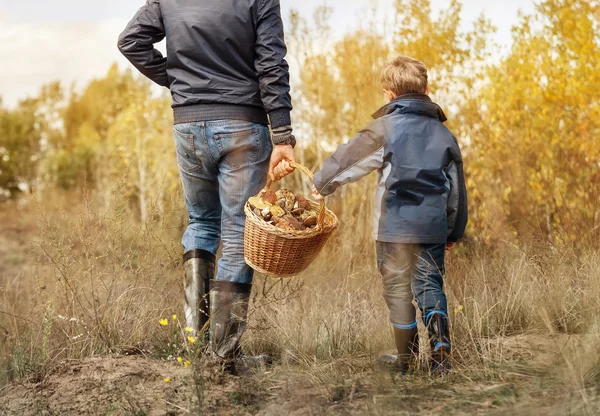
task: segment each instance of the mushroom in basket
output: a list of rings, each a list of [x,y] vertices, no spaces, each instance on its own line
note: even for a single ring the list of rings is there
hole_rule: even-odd
[[[269,189],[265,189],[258,195],[249,199],[249,203],[253,211],[257,216],[265,221],[274,225],[278,228],[291,231],[300,231],[315,227],[317,225],[318,215],[309,202],[303,195],[295,193],[286,189],[282,189],[276,192]]]

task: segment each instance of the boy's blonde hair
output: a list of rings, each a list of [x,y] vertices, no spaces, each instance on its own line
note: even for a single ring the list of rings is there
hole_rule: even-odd
[[[396,96],[400,96],[404,94],[415,93],[425,94],[427,90],[428,80],[428,72],[426,66],[421,62],[411,57],[405,56],[398,56],[385,66],[381,74],[381,83],[384,89],[393,92]]]

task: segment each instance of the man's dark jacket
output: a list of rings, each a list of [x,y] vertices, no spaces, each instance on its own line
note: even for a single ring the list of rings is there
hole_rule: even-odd
[[[290,111],[292,107],[290,96],[288,65],[284,58],[286,54],[279,0],[148,0],[127,26],[118,41],[118,48],[138,70],[157,84],[170,88],[172,94],[175,124],[215,119],[238,119],[267,124],[267,113],[273,128],[290,125]],[[167,57],[163,56],[153,45],[166,37]]]
[[[325,162],[321,170],[315,174],[314,182],[317,189],[322,195],[332,194],[339,186],[358,180],[374,170],[379,171],[379,181],[376,193],[374,213],[375,239],[382,242],[397,243],[439,244],[457,241],[463,237],[468,219],[466,190],[463,172],[463,161],[457,140],[444,125],[446,118],[440,107],[425,94],[409,94],[398,97],[373,115],[375,119],[350,142],[339,147]]]

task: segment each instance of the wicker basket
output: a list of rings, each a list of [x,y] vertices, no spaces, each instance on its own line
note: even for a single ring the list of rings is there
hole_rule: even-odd
[[[290,277],[298,274],[304,270],[311,264],[325,244],[332,233],[338,227],[338,220],[333,212],[325,208],[324,200],[318,203],[309,201],[313,208],[319,211],[317,227],[301,231],[289,231],[278,228],[266,222],[254,213],[247,201],[245,208],[246,222],[244,245],[246,263],[255,270],[264,274],[282,277]],[[292,166],[307,175],[312,180],[314,175],[305,167],[296,163],[291,163]],[[269,180],[267,188],[272,184]]]

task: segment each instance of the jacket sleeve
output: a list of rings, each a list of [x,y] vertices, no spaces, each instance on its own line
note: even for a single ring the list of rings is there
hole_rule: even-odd
[[[256,56],[255,61],[255,66],[259,79],[261,96],[265,109],[268,114],[272,128],[291,126],[290,112],[292,108],[290,93],[289,76],[289,66],[285,59],[287,50],[284,38],[284,33],[279,0],[259,0],[259,4],[257,20],[257,35],[255,47]]]
[[[127,26],[120,36],[118,42],[118,47],[122,54],[144,75],[159,85],[166,87],[168,86],[167,70],[167,59],[153,46],[165,38],[163,22],[159,2],[158,0],[148,0],[146,4],[139,10]]]
[[[321,170],[316,173],[314,179],[314,185],[321,195],[326,196],[334,193],[336,189],[343,185],[357,181],[377,169],[381,169],[384,163],[385,147],[385,141],[382,133],[379,128],[379,124],[376,120],[364,129],[353,139],[346,144],[341,145],[337,149],[331,156],[327,158]]]
[[[468,206],[466,186],[464,176],[462,157],[458,145],[452,151],[452,155],[453,159],[447,170],[451,185],[450,195],[448,201],[449,242],[456,242],[464,237],[464,235],[468,221]]]

